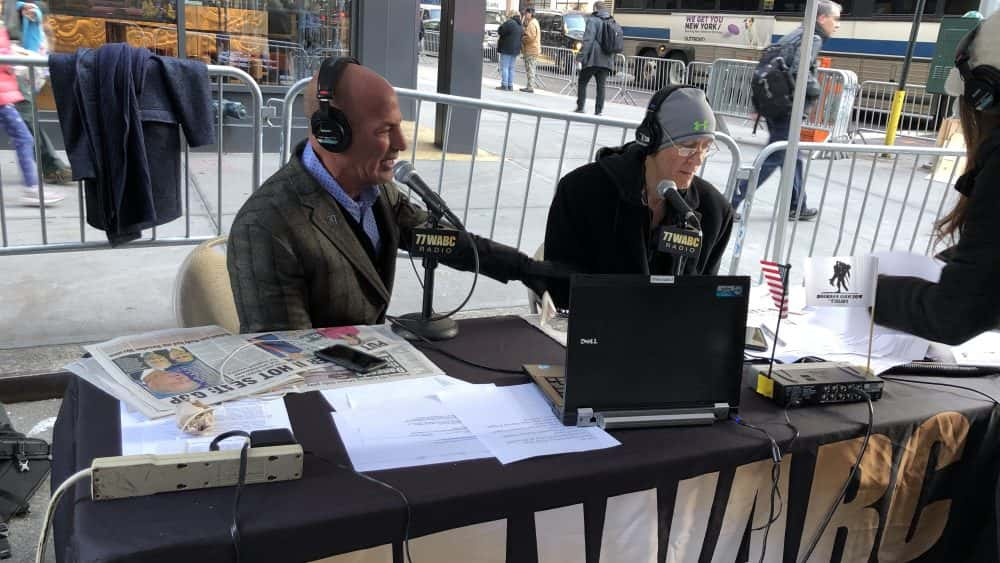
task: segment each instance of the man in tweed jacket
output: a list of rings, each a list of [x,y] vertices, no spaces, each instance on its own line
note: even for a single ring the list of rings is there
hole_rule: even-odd
[[[383,322],[392,291],[398,247],[410,250],[413,228],[424,224],[428,213],[411,203],[393,182],[393,166],[399,153],[406,150],[398,101],[390,85],[380,75],[360,65],[349,64],[333,86],[334,98],[330,103],[346,112],[353,136],[347,151],[336,154],[323,149],[312,135],[297,147],[291,160],[255,191],[237,214],[229,234],[228,267],[242,333]],[[515,249],[474,236],[480,254],[481,272],[499,281],[522,280],[540,295],[549,266],[536,262]],[[467,244],[442,262],[462,270],[473,270],[473,255]],[[318,107],[315,76],[304,94],[306,118],[310,117]]]

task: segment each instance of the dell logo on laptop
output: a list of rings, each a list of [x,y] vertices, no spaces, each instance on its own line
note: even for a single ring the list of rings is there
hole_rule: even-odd
[[[598,338],[594,337],[592,338],[581,338],[579,342],[582,345],[599,345]]]

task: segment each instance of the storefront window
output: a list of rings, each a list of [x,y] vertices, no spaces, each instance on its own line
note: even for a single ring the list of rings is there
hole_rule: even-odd
[[[186,0],[182,19],[178,18],[176,0],[103,0],[99,4],[82,0],[51,0],[48,20],[51,25],[54,52],[72,52],[79,48],[96,48],[106,43],[123,42],[148,48],[159,55],[178,56],[178,26],[184,26],[185,56],[211,64],[231,65],[242,69],[263,85],[287,85],[312,74],[325,57],[349,54],[351,39],[351,0]]]

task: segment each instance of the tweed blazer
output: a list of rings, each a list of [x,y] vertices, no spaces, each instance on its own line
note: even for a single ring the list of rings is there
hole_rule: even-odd
[[[338,205],[301,163],[303,143],[297,147],[292,159],[252,194],[239,211],[231,228],[228,243],[227,264],[242,333],[382,323],[392,294],[398,248],[410,249],[413,229],[427,221],[427,212],[416,206],[392,183],[382,185],[373,209],[379,226],[382,249],[376,267]],[[529,259],[515,249],[473,236],[480,255],[482,273],[503,282],[519,278],[522,262]],[[458,269],[471,270],[475,265],[470,248],[441,262]]]

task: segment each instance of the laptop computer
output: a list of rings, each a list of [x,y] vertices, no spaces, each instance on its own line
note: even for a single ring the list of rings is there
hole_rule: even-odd
[[[749,298],[749,276],[694,276],[574,275],[571,286],[566,365],[524,365],[524,369],[539,386],[565,426],[600,426],[606,428],[706,424],[725,418],[738,409]]]

